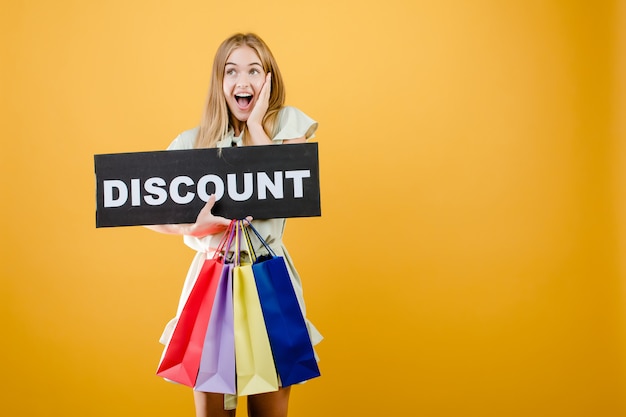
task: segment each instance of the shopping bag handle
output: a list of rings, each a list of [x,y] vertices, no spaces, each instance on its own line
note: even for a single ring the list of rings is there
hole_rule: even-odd
[[[276,255],[272,248],[269,245],[262,237],[258,231],[252,224],[251,222],[246,219],[243,220],[246,221],[248,225],[248,229],[252,230],[252,231],[263,245],[272,257],[276,257]]]
[[[213,259],[218,259],[219,255],[222,255],[225,261],[227,253],[230,249],[234,235],[234,230],[233,229],[235,225],[236,220],[231,220],[231,221],[220,241],[216,250],[213,255]]]
[[[256,258],[256,253],[252,244],[247,228],[244,224],[244,221],[248,221],[246,219],[242,219],[240,223],[242,232],[244,236],[246,245],[251,259],[252,263],[256,262],[257,256]],[[249,221],[248,224],[250,223]]]
[[[252,263],[256,262],[256,254],[253,247],[246,227],[244,221],[248,222],[247,219],[236,220],[235,233],[236,236],[235,241],[235,266],[241,266],[241,253],[244,249],[243,245],[245,244],[245,249],[248,253],[252,262]]]

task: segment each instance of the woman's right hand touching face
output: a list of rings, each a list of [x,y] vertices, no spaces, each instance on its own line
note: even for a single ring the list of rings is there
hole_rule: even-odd
[[[248,126],[255,125],[262,126],[263,119],[269,107],[269,101],[271,94],[271,73],[266,73],[265,80],[263,85],[248,119],[247,122]]]

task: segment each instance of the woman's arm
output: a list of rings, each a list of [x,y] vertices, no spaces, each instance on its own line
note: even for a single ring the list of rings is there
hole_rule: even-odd
[[[187,235],[201,238],[210,235],[220,233],[226,230],[230,223],[230,220],[219,216],[214,216],[211,212],[216,200],[215,195],[211,195],[209,199],[198,215],[194,223],[186,224],[175,224],[153,225],[144,226],[149,229],[160,233],[180,235]]]
[[[301,136],[303,137],[286,140],[283,141],[283,144],[293,144],[302,143],[306,143],[306,139],[307,140],[305,136]]]

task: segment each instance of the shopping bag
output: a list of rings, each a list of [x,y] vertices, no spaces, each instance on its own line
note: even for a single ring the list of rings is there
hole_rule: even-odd
[[[219,281],[224,265],[224,260],[217,251],[212,258],[205,261],[178,319],[177,323],[157,370],[157,375],[172,381],[192,387],[195,385],[200,363],[203,345]],[[232,226],[225,235],[229,233]]]
[[[236,388],[234,331],[232,278],[232,264],[228,263],[224,265],[218,286],[214,304],[204,342],[197,380],[194,389],[198,391],[229,394],[236,394]]]
[[[238,222],[236,245],[236,259],[233,269],[233,295],[237,386],[238,395],[251,395],[278,390],[278,379],[270,345],[256,288],[251,264],[241,264],[241,242],[243,222]]]
[[[248,227],[261,242],[268,252],[267,256],[257,258],[252,268],[265,323],[276,367],[282,386],[287,386],[299,383],[320,376],[320,373],[305,320],[283,257],[276,256],[274,252],[254,227],[250,225]]]

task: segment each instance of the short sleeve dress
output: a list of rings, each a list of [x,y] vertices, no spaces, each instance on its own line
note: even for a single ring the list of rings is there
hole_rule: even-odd
[[[284,257],[298,300],[307,324],[311,341],[314,346],[322,340],[322,336],[307,318],[301,281],[293,262],[282,240],[286,219],[269,219],[267,220],[253,220],[253,224],[277,255]],[[196,280],[204,261],[212,257],[222,238],[223,234],[219,234],[198,238],[184,235],[184,243],[197,252],[190,265],[185,281],[180,298],[176,315],[166,326],[160,339],[161,344],[167,345],[171,337],[183,307]],[[308,139],[313,139],[318,123],[296,108],[287,106],[279,111],[277,132],[271,140],[281,144],[283,140],[299,138],[304,136]],[[193,149],[198,128],[185,131],[177,136],[167,149],[169,150]],[[241,136],[235,137],[232,128],[222,140],[218,142],[217,147],[243,146]],[[259,248],[254,248],[262,252],[262,245],[258,242]]]

